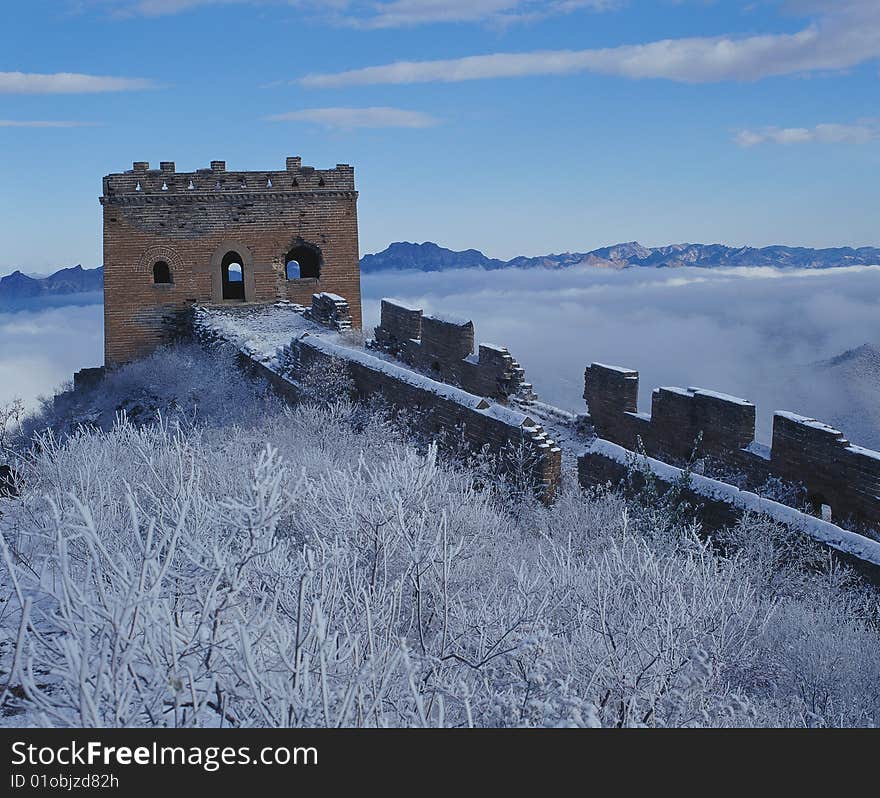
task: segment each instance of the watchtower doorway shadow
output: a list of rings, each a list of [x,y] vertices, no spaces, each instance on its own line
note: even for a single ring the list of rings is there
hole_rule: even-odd
[[[230,251],[223,258],[221,264],[222,286],[222,300],[245,301],[243,258],[236,252]]]

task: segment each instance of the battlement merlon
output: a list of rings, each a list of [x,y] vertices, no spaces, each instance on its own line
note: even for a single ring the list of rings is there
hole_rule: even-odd
[[[132,170],[106,175],[103,179],[103,195],[100,199],[101,204],[118,200],[129,201],[147,196],[177,197],[194,196],[205,197],[241,194],[257,194],[263,196],[280,196],[292,193],[347,193],[356,198],[353,166],[339,163],[332,169],[319,169],[302,165],[300,157],[288,157],[283,171],[227,171],[226,161],[212,161],[210,168],[187,172],[177,172],[174,161],[162,161],[158,169],[150,169],[149,162],[134,162]]]
[[[785,411],[774,412],[772,444],[768,447],[755,441],[756,406],[751,402],[735,396],[699,388],[660,387],[653,390],[651,413],[640,413],[637,406],[639,374],[635,370],[593,363],[586,368],[584,393],[593,427],[598,437],[633,451],[642,447],[650,457],[688,459],[698,436],[702,436],[700,452],[733,467],[756,488],[772,476],[805,487],[809,501],[816,507],[827,504],[838,518],[850,517],[876,525],[880,523],[880,453],[852,444],[840,430],[812,418]]]
[[[375,331],[373,347],[380,349],[425,372],[473,393],[504,402],[515,396],[521,400],[531,400],[536,398],[522,368],[506,348],[488,344],[479,344],[478,354],[474,356],[475,336],[473,321],[425,314],[421,308],[410,307],[400,302],[384,298],[381,303],[381,320]]]

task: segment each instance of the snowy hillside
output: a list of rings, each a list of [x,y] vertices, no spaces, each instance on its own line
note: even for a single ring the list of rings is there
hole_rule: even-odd
[[[792,406],[807,407],[814,414],[846,432],[853,441],[869,448],[880,449],[880,348],[869,342],[831,358],[794,370],[791,375],[789,384],[782,388]]]
[[[113,373],[99,390],[67,411],[93,415],[105,429],[71,428],[71,417],[55,415],[51,405],[30,426],[50,423],[58,432],[30,450],[18,439],[16,494],[0,498],[2,612],[0,616],[0,722],[10,725],[96,726],[876,726],[880,721],[880,641],[876,626],[876,594],[816,547],[778,525],[750,516],[709,543],[683,515],[647,492],[628,501],[611,490],[582,494],[570,478],[551,508],[497,479],[480,459],[443,458],[428,441],[412,438],[388,412],[326,397],[290,408],[236,370],[232,353],[207,354],[192,346],[163,352]],[[130,410],[137,420],[106,424],[113,408]]]

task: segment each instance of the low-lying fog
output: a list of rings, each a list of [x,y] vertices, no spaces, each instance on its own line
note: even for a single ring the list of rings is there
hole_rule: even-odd
[[[620,272],[583,267],[557,271],[511,269],[489,272],[473,269],[438,273],[388,272],[363,276],[365,327],[378,323],[380,298],[387,295],[423,307],[426,313],[437,312],[473,318],[478,340],[508,346],[544,401],[581,412],[583,368],[592,360],[638,369],[641,374],[641,409],[649,410],[651,388],[660,385],[700,386],[746,397],[758,404],[759,438],[769,440],[771,410],[788,408],[841,426],[853,442],[880,449],[880,265],[823,270],[733,269],[627,269]],[[20,396],[33,408],[38,394],[48,394],[80,367],[98,365],[102,359],[102,307],[93,304],[0,312],[0,403]],[[834,367],[811,366],[867,343],[873,345]]]
[[[100,296],[89,294],[80,298],[90,297],[92,304],[56,306],[0,313],[0,405],[19,397],[24,400],[28,409],[35,409],[39,395],[52,395],[60,384],[72,380],[73,372],[83,367],[99,365],[103,362],[103,305],[94,303]]]
[[[581,413],[584,368],[591,360],[637,369],[640,373],[640,410],[650,410],[650,390],[658,385],[700,386],[742,396],[758,403],[759,437],[768,441],[772,409],[791,409],[841,425],[854,442],[880,447],[880,363],[867,352],[836,368],[808,368],[814,363],[867,343],[880,346],[880,265],[820,270],[791,270],[767,268],[704,269],[659,269],[631,268],[619,271],[583,267],[558,271],[512,269],[490,272],[474,269],[439,273],[389,272],[364,276],[365,326],[377,324],[381,297],[395,297],[433,312],[453,313],[474,319],[477,340],[508,346],[543,400]]]

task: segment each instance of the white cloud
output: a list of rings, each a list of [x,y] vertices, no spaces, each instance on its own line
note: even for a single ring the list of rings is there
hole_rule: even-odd
[[[842,143],[863,144],[880,138],[880,128],[875,124],[829,124],[819,124],[810,128],[789,128],[769,127],[758,130],[742,130],[735,135],[735,142],[743,147],[750,147],[765,143],[771,143],[787,145],[806,143]]]
[[[620,5],[617,0],[394,0],[387,2],[373,4],[368,12],[343,16],[343,21],[356,27],[373,29],[406,27],[439,22],[474,22],[487,20],[501,24],[531,21],[583,9],[602,11],[613,9]]]
[[[431,82],[457,82],[470,80],[593,72],[635,79],[657,78],[686,83],[706,83],[729,80],[747,81],[806,72],[844,69],[880,57],[880,3],[867,4],[852,2],[831,7],[815,22],[794,33],[779,33],[739,37],[723,36],[668,39],[643,44],[580,50],[546,50],[517,53],[499,53],[429,61],[404,61],[335,73],[309,74],[299,80],[300,85],[315,88],[325,88],[377,84],[405,84]]]
[[[106,7],[113,15],[121,17],[141,16],[148,17],[154,17],[174,15],[198,8],[208,6],[241,4],[260,5],[273,0],[85,0],[86,3],[97,6]]]
[[[73,73],[57,73],[49,74],[14,72],[0,72],[0,94],[73,94],[133,91],[157,88],[157,84],[148,79],[101,76]]]
[[[59,120],[8,120],[0,119],[0,128],[66,128],[89,127],[96,126],[97,123]]]
[[[423,112],[386,107],[366,107],[362,108],[342,107],[330,107],[299,110],[267,117],[267,121],[301,121],[338,129],[399,127],[408,128],[426,128],[438,124],[438,120],[430,115]]]
[[[387,2],[375,2],[371,0],[91,0],[110,9],[115,15],[156,17],[177,14],[207,6],[242,5],[262,6],[271,5],[287,5],[314,13],[336,24],[366,29],[399,28],[431,23],[454,22],[478,22],[487,21],[503,25],[535,20],[585,9],[604,11],[619,7],[626,0],[391,0]]]

